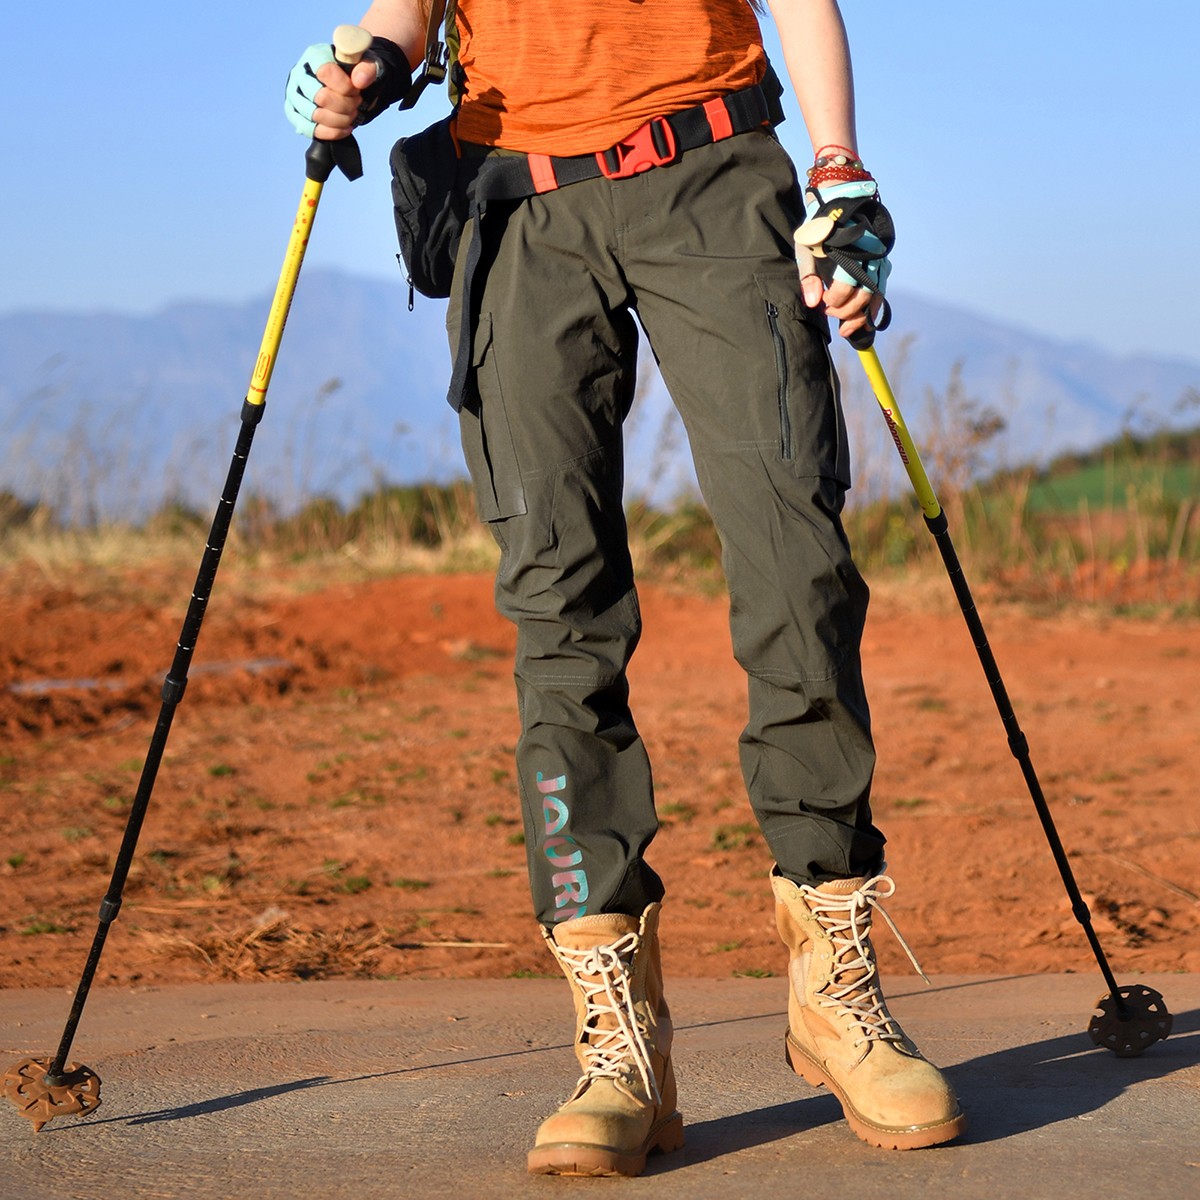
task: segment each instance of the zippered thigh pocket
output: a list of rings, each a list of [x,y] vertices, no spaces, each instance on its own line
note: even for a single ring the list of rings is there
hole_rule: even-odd
[[[778,414],[779,456],[797,476],[818,476],[836,479],[847,487],[850,481],[847,441],[837,378],[829,351],[827,329],[821,315],[803,304],[795,268],[785,272],[756,275],[774,358],[775,396]]]
[[[791,420],[788,408],[788,399],[790,384],[786,347],[781,326],[781,316],[779,308],[772,300],[766,300],[768,320],[771,331],[774,350],[777,384],[777,401],[779,413],[780,435],[780,454],[785,462],[794,459]]]

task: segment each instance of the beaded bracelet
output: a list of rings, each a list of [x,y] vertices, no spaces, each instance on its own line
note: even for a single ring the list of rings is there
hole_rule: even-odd
[[[874,181],[873,175],[859,164],[815,166],[807,171],[808,186],[817,187],[830,182],[849,182]]]
[[[863,169],[863,162],[855,156],[849,156],[840,154],[831,156],[820,155],[815,159],[812,167],[809,172],[831,166],[844,167],[849,167],[857,169]]]

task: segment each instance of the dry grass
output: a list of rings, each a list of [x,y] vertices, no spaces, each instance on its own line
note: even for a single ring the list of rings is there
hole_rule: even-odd
[[[198,957],[223,979],[296,979],[371,978],[377,975],[381,951],[396,942],[392,935],[372,922],[353,927],[327,929],[293,924],[286,912],[272,905],[248,923],[227,930],[215,927],[193,940],[181,936],[143,931],[140,936],[151,949],[168,957]]]
[[[1188,498],[1171,501],[1131,494],[1101,510],[1082,503],[1075,513],[1037,512],[1029,506],[1030,472],[958,491],[940,490],[954,543],[973,584],[984,580],[992,596],[1119,608],[1132,605],[1200,614],[1200,507]],[[498,559],[496,544],[468,507],[459,507],[449,518],[439,489],[429,489],[428,531],[418,535],[395,521],[384,504],[379,521],[336,511],[326,502],[318,512],[268,523],[256,513],[241,527],[236,519],[225,551],[218,587],[224,595],[252,599],[407,572],[493,571]],[[61,587],[97,598],[136,587],[148,603],[175,603],[194,578],[208,530],[197,520],[168,530],[155,523],[77,528],[36,521],[0,532],[0,587],[10,594]],[[713,590],[722,587],[719,540],[706,511],[698,502],[684,501],[668,511],[635,500],[627,511],[635,567],[642,578]],[[853,506],[844,518],[858,564],[875,586],[943,574],[940,559],[915,503],[907,497]]]
[[[1045,468],[997,469],[1004,456],[1005,416],[968,395],[956,369],[941,393],[926,399],[937,420],[920,449],[969,577],[1008,597],[1121,608],[1131,604],[1200,613],[1200,506],[1195,502],[1200,431],[1125,435],[1088,456],[1059,460]],[[476,520],[471,486],[463,481],[448,484],[382,485],[348,505],[324,494],[297,501],[290,509],[250,492],[240,499],[223,562],[220,588],[247,597],[407,572],[490,571],[497,563],[498,551],[487,529]],[[80,496],[60,495],[73,472],[59,473],[54,507],[0,491],[0,587],[11,590],[65,586],[97,595],[135,580],[148,599],[168,602],[194,577],[212,516],[170,501],[139,522],[103,520],[95,496],[99,455],[78,452],[93,469],[78,472]],[[878,435],[876,406],[870,396],[854,395],[845,404],[856,454],[856,481],[844,519],[857,562],[873,583],[941,573],[941,562],[889,442]],[[634,497],[626,507],[634,562],[641,577],[720,589],[720,541],[702,504],[687,496],[667,506]],[[650,489],[666,479],[680,435],[675,417],[657,436],[660,458],[641,482]]]

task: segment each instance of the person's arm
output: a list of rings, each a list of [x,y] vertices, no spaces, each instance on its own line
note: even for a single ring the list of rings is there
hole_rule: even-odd
[[[815,154],[826,147],[835,146],[858,152],[852,66],[847,36],[837,0],[768,0],[778,30],[786,67]],[[834,281],[827,290],[819,277],[812,273],[801,280],[805,301],[811,308],[823,304],[828,315],[841,322],[840,331],[847,338],[862,328],[865,320],[863,310],[869,304],[877,312],[883,299],[847,284]]]
[[[358,115],[363,90],[375,82],[377,69],[374,63],[362,62],[348,74],[336,63],[328,63],[317,69],[316,76],[324,86],[315,96],[317,107],[313,119],[316,125],[316,137],[326,140],[336,140],[350,135]],[[410,67],[415,70],[423,60],[425,55],[426,21],[419,0],[374,0],[359,23],[375,36],[385,38],[397,45],[404,54]]]
[[[778,29],[786,66],[815,153],[823,147],[834,145],[857,151],[853,78],[849,46],[837,0],[768,0]]]

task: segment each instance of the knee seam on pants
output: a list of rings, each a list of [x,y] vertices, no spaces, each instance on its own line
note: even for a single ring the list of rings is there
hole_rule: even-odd
[[[619,682],[624,676],[619,673],[608,673],[600,675],[540,673],[535,675],[524,670],[517,672],[519,678],[531,685],[539,687],[549,684],[565,684],[589,686],[598,689],[608,688]]]
[[[742,665],[747,675],[766,683],[792,685],[802,685],[806,683],[827,682],[837,677],[846,665],[850,655],[850,648],[844,648],[835,662],[827,671],[798,674],[772,668],[753,668]]]

